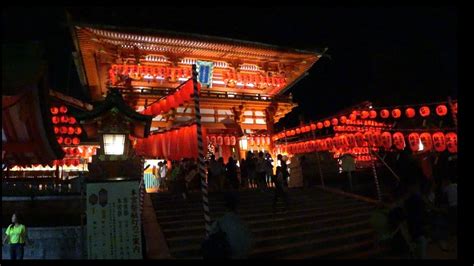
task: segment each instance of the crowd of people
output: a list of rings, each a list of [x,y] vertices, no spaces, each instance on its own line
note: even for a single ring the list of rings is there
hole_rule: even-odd
[[[249,188],[255,188],[261,191],[266,191],[271,187],[277,187],[279,197],[283,197],[282,191],[287,191],[278,187],[284,187],[288,185],[288,169],[282,156],[278,155],[279,166],[274,174],[274,170],[273,160],[270,154],[261,152],[255,153],[249,151],[244,158],[237,162],[233,157],[229,157],[227,163],[224,163],[224,159],[221,157],[217,159],[213,154],[206,162],[206,180],[208,184],[208,190],[211,192],[219,192]],[[185,158],[179,161],[172,161],[169,169],[165,160],[158,163],[158,167],[153,170],[154,174],[158,181],[158,187],[159,191],[167,190],[186,199],[189,191],[200,191],[200,180],[197,163],[195,159]]]
[[[377,244],[385,245],[397,256],[420,259],[427,259],[427,247],[429,243],[436,243],[443,252],[450,252],[453,248],[448,245],[448,240],[457,235],[457,194],[456,171],[454,164],[449,164],[448,169],[430,178],[426,177],[417,163],[413,161],[405,166],[404,176],[397,188],[392,191],[386,198],[384,203],[380,203],[372,215],[371,222],[377,234]]]

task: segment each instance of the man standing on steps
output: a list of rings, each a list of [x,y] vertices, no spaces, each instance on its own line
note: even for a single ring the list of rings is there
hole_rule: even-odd
[[[220,218],[215,221],[212,225],[210,235],[216,234],[220,231],[224,232],[230,248],[230,259],[247,259],[253,246],[253,237],[247,226],[242,220],[237,212],[238,202],[238,194],[235,192],[227,192],[224,194],[224,198],[226,210],[225,214]]]
[[[257,175],[257,182],[259,189],[263,192],[266,187],[265,185],[266,169],[266,161],[265,161],[263,152],[259,152],[258,155],[257,163],[256,167]]]

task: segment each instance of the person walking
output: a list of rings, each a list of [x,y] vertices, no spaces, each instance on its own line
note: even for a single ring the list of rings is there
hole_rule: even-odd
[[[263,192],[266,187],[265,184],[266,169],[264,156],[263,152],[259,152],[256,164],[257,180],[257,184],[259,189]]]
[[[287,211],[288,207],[288,189],[284,181],[284,175],[283,170],[281,166],[278,166],[276,170],[275,185],[274,196],[273,203],[272,208],[273,206],[273,212],[276,212],[276,205],[278,201],[279,198],[283,199],[285,204],[285,211]]]
[[[234,157],[229,157],[228,162],[226,166],[226,179],[228,186],[235,190],[238,190],[239,184],[237,176],[237,168],[236,163],[233,158]]]
[[[11,260],[23,260],[24,254],[24,249],[25,245],[28,245],[30,241],[29,242],[26,226],[20,222],[22,222],[17,212],[12,215],[11,222],[12,222],[7,228],[5,232],[5,236],[3,240],[4,245],[8,244],[9,246],[10,256]]]
[[[248,227],[241,218],[237,211],[238,207],[238,196],[236,192],[225,192],[224,197],[226,210],[223,216],[219,218],[212,224],[210,234],[208,238],[204,240],[202,247],[203,255],[204,259],[247,259],[254,245],[254,239],[252,234]]]
[[[241,187],[244,188],[248,188],[248,171],[247,164],[245,159],[241,159],[240,164],[240,179]]]

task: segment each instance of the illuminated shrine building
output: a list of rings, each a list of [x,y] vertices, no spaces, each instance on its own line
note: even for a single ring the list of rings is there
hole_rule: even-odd
[[[191,77],[191,65],[201,61],[212,63],[210,85],[202,85],[200,105],[203,125],[211,142],[215,141],[215,155],[227,158],[232,155],[240,159],[247,150],[269,151],[272,145],[270,136],[273,132],[273,125],[298,105],[290,97],[281,95],[299,81],[320,57],[321,53],[279,47],[258,43],[192,34],[159,31],[131,29],[81,24],[75,23],[71,28],[76,51],[76,64],[81,82],[93,101],[103,100],[109,88],[119,88],[126,102],[139,111],[175,90],[178,86]],[[194,108],[191,102],[153,118],[151,131],[169,128],[174,125],[194,121]]]

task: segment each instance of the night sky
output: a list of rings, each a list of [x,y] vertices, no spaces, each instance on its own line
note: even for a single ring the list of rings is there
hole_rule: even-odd
[[[74,17],[90,22],[121,26],[142,27],[219,36],[304,49],[323,49],[327,46],[330,57],[323,58],[314,65],[307,76],[289,91],[300,106],[277,125],[289,127],[297,124],[302,114],[305,121],[326,117],[342,109],[366,100],[372,101],[377,106],[432,102],[446,100],[447,96],[457,97],[457,10],[453,8],[342,8],[292,7],[270,8],[228,7],[208,9],[193,8],[188,10],[183,8],[142,7],[100,8],[75,8],[69,9]],[[2,13],[2,27],[4,40],[36,40],[45,44],[45,51],[49,63],[50,81],[54,89],[66,92],[78,98],[87,99],[82,93],[71,55],[72,41],[67,27],[63,8],[36,8],[22,9],[3,8]]]

